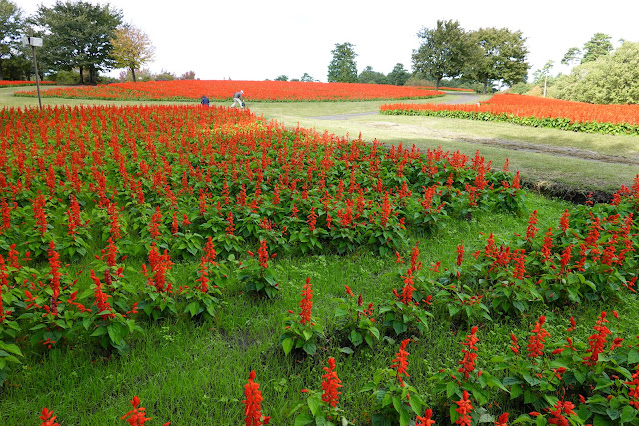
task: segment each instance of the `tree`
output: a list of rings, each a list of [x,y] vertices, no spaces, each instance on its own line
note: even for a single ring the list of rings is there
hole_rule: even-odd
[[[554,95],[561,99],[601,104],[639,104],[639,43],[626,41],[620,47],[609,54],[601,56],[594,61],[590,61],[573,68],[570,74],[559,78],[554,85]]]
[[[348,43],[335,44],[335,49],[331,51],[333,57],[328,69],[328,82],[348,82],[352,83],[357,82],[358,78],[355,58],[357,55],[354,50],[355,45]]]
[[[307,73],[304,73],[300,80],[300,81],[305,82],[313,82],[316,80]]]
[[[20,9],[13,3],[7,0],[0,0],[0,80],[4,79],[3,69],[4,67],[4,61],[10,59],[17,54],[17,50],[20,43],[20,28],[23,22]]]
[[[274,79],[276,80],[273,81],[287,81],[289,80],[288,76],[284,75],[281,75]]]
[[[482,28],[469,34],[475,49],[467,55],[466,62],[466,69],[463,74],[483,84],[483,93],[487,93],[488,86],[497,80],[511,86],[519,82],[524,82],[530,65],[525,61],[528,50],[525,44],[526,39],[520,31],[512,31],[506,28]]]
[[[131,25],[127,24],[120,27],[115,30],[115,35],[111,41],[113,48],[113,56],[116,62],[116,66],[123,68],[128,68],[131,72],[133,81],[136,82],[136,77],[135,70],[139,69],[153,59],[154,51],[155,50],[148,35],[139,29]]]
[[[122,22],[122,12],[110,9],[109,5],[94,5],[90,3],[81,1],[63,3],[59,0],[50,8],[40,5],[36,14],[36,23],[44,29],[44,36],[46,40],[41,51],[42,65],[51,71],[80,69],[80,83],[83,83],[83,71],[88,70],[90,83],[96,84],[98,72],[113,69],[116,63],[112,55],[113,47],[111,41],[114,37],[116,29]]]
[[[566,65],[573,65],[581,61],[582,53],[580,49],[576,47],[570,47],[564,56],[561,61],[561,64]]]
[[[455,78],[461,75],[465,68],[465,63],[471,49],[471,43],[466,32],[460,25],[458,21],[444,21],[438,20],[436,28],[432,29],[424,28],[417,34],[422,40],[419,48],[413,51],[412,58],[414,71],[428,75],[436,80],[436,90],[438,90],[441,80],[445,77]]]
[[[544,82],[550,74],[550,70],[551,70],[554,64],[554,61],[550,60],[540,69],[536,70],[533,74],[533,83],[536,84],[540,84]]]
[[[603,33],[596,33],[589,41],[584,44],[584,54],[581,63],[591,62],[595,60],[599,57],[607,54],[614,49],[610,41],[611,37]]]
[[[387,80],[386,76],[382,73],[374,71],[371,66],[368,66],[359,74],[358,79],[360,83],[375,84],[387,84]]]
[[[403,64],[397,63],[391,72],[387,76],[388,84],[400,86],[405,84],[410,77],[410,73],[405,69]]]

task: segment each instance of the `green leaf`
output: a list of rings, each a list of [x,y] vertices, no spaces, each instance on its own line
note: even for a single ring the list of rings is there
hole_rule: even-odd
[[[289,338],[287,338],[282,341],[282,346],[286,356],[287,355],[288,355],[292,349],[294,344],[294,343],[293,339]]]
[[[306,353],[310,355],[314,355],[316,352],[316,347],[315,343],[311,342],[306,342],[302,347],[302,348]]]
[[[295,417],[294,426],[303,426],[314,422],[314,417],[309,413],[302,413]]]
[[[341,349],[340,347],[340,352],[345,353],[349,355],[352,355],[354,352],[352,348],[348,347],[342,347]]]
[[[358,332],[356,330],[352,330],[349,336],[349,340],[352,342],[355,347],[359,346],[363,341],[362,335]]]
[[[107,334],[107,328],[103,326],[98,328],[89,336],[92,337],[98,337]]]
[[[456,382],[451,380],[451,381],[448,382],[446,386],[446,390],[447,398],[449,398],[456,393],[459,389],[459,387]]]
[[[313,417],[315,417],[317,414],[320,407],[320,403],[317,399],[317,396],[313,395],[312,395],[307,398],[307,403]]]
[[[629,404],[622,409],[620,421],[623,423],[628,423],[635,419],[635,418],[637,414],[637,410],[632,407]]]

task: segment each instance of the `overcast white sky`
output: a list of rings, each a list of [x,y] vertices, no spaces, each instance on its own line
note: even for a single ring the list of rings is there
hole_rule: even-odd
[[[423,0],[396,1],[324,0],[320,2],[306,2],[302,0],[84,0],[96,4],[107,4],[123,12],[124,19],[146,33],[156,48],[155,61],[145,66],[155,73],[165,70],[180,76],[191,69],[197,78],[204,80],[212,79],[255,80],[274,79],[282,74],[292,78],[299,78],[305,73],[320,81],[326,81],[334,44],[349,42],[355,45],[358,73],[370,65],[376,71],[388,74],[398,62],[411,72],[411,54],[419,45],[418,31],[423,27],[433,28],[438,20],[458,20],[464,29],[473,30],[483,27],[496,27],[522,31],[527,40],[531,73],[550,60],[556,61],[552,74],[568,70],[559,63],[569,47],[582,47],[595,33],[600,32],[610,35],[616,48],[620,39],[639,42],[639,0],[539,0],[532,2],[459,0],[446,3]],[[34,13],[39,5],[52,6],[56,0],[12,0],[28,15]]]

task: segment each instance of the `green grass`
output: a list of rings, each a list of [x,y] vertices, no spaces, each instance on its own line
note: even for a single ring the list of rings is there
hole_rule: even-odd
[[[369,395],[358,393],[377,368],[389,366],[399,344],[384,339],[374,350],[364,349],[349,357],[339,352],[340,344],[334,337],[323,345],[314,358],[285,357],[278,344],[282,317],[290,308],[296,311],[305,278],[310,276],[315,288],[313,314],[327,331],[334,328],[335,297],[343,297],[345,284],[377,306],[392,299],[391,289],[402,286],[398,276],[407,266],[395,264],[395,258],[380,257],[364,251],[345,256],[278,257],[274,263],[282,291],[274,301],[252,299],[235,285],[224,290],[224,303],[216,320],[198,324],[185,319],[143,324],[146,334],[133,340],[128,355],[106,357],[103,352],[80,342],[64,351],[28,353],[0,394],[0,425],[38,425],[38,415],[43,406],[55,410],[61,425],[123,425],[120,417],[130,410],[129,399],[138,394],[154,426],[171,420],[172,425],[241,425],[244,411],[240,402],[250,369],[254,369],[263,394],[263,412],[273,417],[271,425],[293,424],[289,412],[302,398],[300,388],[320,389],[322,369],[330,355],[337,359],[337,372],[343,383],[340,405],[356,424],[362,424],[371,405]],[[523,173],[582,185],[601,175],[604,182],[613,186],[615,174],[627,173],[618,167],[605,171],[582,162],[546,155],[514,153],[508,150],[429,136],[428,129],[516,140],[532,140],[558,146],[605,147],[616,141],[620,151],[632,154],[637,139],[594,135],[576,135],[504,124],[467,123],[455,120],[396,117],[365,116],[342,120],[319,120],[311,117],[374,111],[381,102],[334,103],[251,103],[252,111],[286,123],[357,136],[360,130],[367,141],[376,138],[387,143],[414,143],[422,147],[441,145],[446,149],[460,149],[471,155],[477,149],[500,166],[509,157],[512,169],[522,168]],[[469,221],[447,221],[444,229],[433,236],[411,235],[410,245],[402,254],[406,259],[417,240],[425,270],[438,260],[446,267],[454,263],[456,246],[463,241],[467,254],[483,247],[490,231],[507,241],[514,233],[525,233],[527,216],[478,213]],[[451,323],[446,312],[437,311],[425,336],[408,346],[410,382],[427,395],[434,385],[424,379],[441,368],[456,366],[461,358],[459,342],[468,331],[469,325]],[[623,316],[626,330],[639,330],[639,304],[636,297],[627,297],[613,304],[585,304],[569,312],[547,312],[551,335],[565,327],[567,314],[576,316],[581,338],[588,335],[600,310],[616,309]],[[510,331],[524,337],[539,313],[530,311],[524,316],[483,323],[478,334],[480,350],[498,354],[507,350]],[[528,210],[538,210],[541,230],[557,224],[561,213],[570,206],[565,202],[532,194],[528,194]],[[11,89],[0,89],[0,104],[11,106],[37,105],[37,100],[7,96]],[[181,285],[196,264],[188,262],[176,265],[174,273]],[[498,414],[512,407],[506,398],[492,414]],[[107,102],[69,100],[67,104],[78,105]],[[478,366],[486,366],[489,360],[479,358]],[[43,104],[59,104],[61,100],[45,100]],[[437,414],[448,407],[433,407]],[[72,266],[74,270],[88,267],[81,264]],[[131,262],[133,269],[139,270],[139,263]]]

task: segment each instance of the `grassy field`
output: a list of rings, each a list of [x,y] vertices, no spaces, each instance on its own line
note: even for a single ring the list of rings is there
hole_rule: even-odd
[[[329,331],[335,324],[335,298],[344,297],[344,284],[377,305],[390,298],[392,289],[402,285],[398,275],[407,268],[391,259],[363,251],[343,256],[278,257],[274,263],[282,291],[273,301],[251,299],[238,285],[225,289],[223,309],[213,322],[195,323],[183,320],[143,324],[145,335],[132,340],[130,352],[125,356],[112,355],[81,344],[56,352],[29,353],[0,392],[0,425],[35,425],[42,406],[55,410],[60,425],[116,425],[126,423],[119,418],[131,409],[128,401],[137,394],[154,425],[170,421],[172,425],[239,425],[243,420],[242,392],[250,370],[255,370],[263,397],[263,413],[273,417],[272,425],[293,425],[292,409],[303,400],[302,388],[320,389],[322,372],[329,355],[337,358],[337,372],[343,383],[340,405],[355,424],[364,424],[371,406],[371,394],[358,392],[378,368],[390,365],[400,341],[384,338],[373,350],[363,349],[350,357],[340,352],[341,342],[334,336],[321,347],[316,357],[285,357],[278,343],[282,315],[297,308],[305,278],[310,277],[314,285],[313,315]],[[250,111],[292,126],[298,125],[356,137],[361,133],[365,140],[377,139],[387,144],[413,144],[422,148],[441,146],[447,150],[461,150],[471,155],[477,150],[500,167],[508,157],[512,169],[522,171],[523,178],[530,182],[550,182],[578,190],[617,189],[622,184],[630,185],[638,167],[602,163],[545,153],[508,149],[483,140],[498,140],[591,151],[603,155],[634,159],[639,149],[639,138],[568,134],[553,130],[524,128],[507,124],[482,123],[430,118],[364,115],[327,119],[321,117],[374,112],[382,102],[293,103],[253,103]],[[546,314],[550,335],[565,330],[570,315],[576,316],[579,337],[586,340],[600,311],[617,309],[626,330],[639,330],[639,304],[636,297],[624,295],[618,300],[584,304],[569,310],[531,310],[524,315],[479,323],[480,350],[498,354],[508,350],[510,332],[524,337],[539,315]],[[528,216],[479,212],[467,220],[447,220],[443,230],[433,235],[410,234],[410,242],[401,254],[409,259],[411,247],[418,242],[424,269],[441,260],[442,265],[454,265],[457,245],[463,241],[467,254],[483,248],[490,231],[503,240],[526,232]],[[443,367],[456,367],[460,360],[460,342],[474,324],[451,322],[445,310],[435,311],[427,333],[408,347],[410,382],[427,395],[432,394],[434,383],[424,380]],[[540,229],[556,226],[563,211],[572,206],[565,201],[527,193],[527,212],[538,211]],[[9,96],[14,89],[0,89],[0,104],[9,107],[37,106],[37,100]],[[488,413],[494,416],[517,407],[504,395],[493,402]],[[182,282],[197,266],[196,261],[176,264],[174,274]],[[44,105],[84,105],[97,103],[92,101],[43,100]],[[448,412],[449,407],[432,407],[435,412]],[[86,269],[86,264],[71,265],[72,270]],[[488,366],[489,359],[478,359],[478,365]],[[133,270],[140,270],[140,263],[129,262]],[[435,101],[455,98],[451,95]]]

